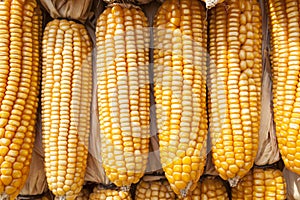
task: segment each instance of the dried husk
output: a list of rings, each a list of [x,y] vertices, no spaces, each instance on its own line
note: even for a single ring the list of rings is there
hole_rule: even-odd
[[[284,168],[283,173],[284,177],[286,181],[287,187],[287,200],[299,200],[300,198],[300,175],[299,175],[288,170],[289,169]]]
[[[216,170],[214,165],[212,161],[212,152],[210,151],[207,155],[206,164],[204,174],[208,175],[217,176],[218,176],[218,172]]]
[[[275,128],[273,121],[272,102],[272,83],[271,76],[272,78],[271,69],[268,49],[270,48],[270,43],[269,32],[268,27],[269,19],[267,15],[267,5],[265,0],[259,0],[261,8],[262,14],[262,40],[263,38],[262,47],[263,69],[262,88],[261,105],[261,109],[259,141],[259,145],[257,154],[255,164],[260,166],[265,165],[270,165],[275,163],[280,160],[279,150],[276,139]]]
[[[86,22],[86,26],[90,36],[92,40],[93,46],[92,58],[93,62],[93,85],[92,94],[91,117],[91,126],[89,148],[89,152],[88,156],[86,173],[85,177],[85,181],[93,182],[95,183],[110,184],[110,182],[106,176],[102,164],[100,150],[101,146],[100,137],[100,130],[98,110],[97,95],[97,85],[96,62],[96,45],[95,47],[96,39],[95,32],[96,26],[95,26],[97,18],[104,9],[104,5],[103,2],[99,1],[98,2],[94,1],[91,12],[94,13],[90,17]]]
[[[77,20],[84,22],[89,18],[92,13],[90,12],[92,5],[93,1],[91,0],[40,0],[41,3],[52,18],[67,18]]]
[[[162,167],[160,161],[159,147],[156,122],[156,116],[155,103],[153,87],[153,65],[149,65],[150,79],[150,101],[151,105],[150,110],[150,136],[151,134],[150,140],[148,160],[147,168],[146,169],[146,173],[157,172],[162,172]],[[149,25],[149,27],[152,27],[153,20],[155,15],[157,11],[160,6],[160,4],[154,1],[149,4],[141,6],[145,14],[148,19]],[[151,47],[153,47],[153,44],[151,40],[150,49],[150,63],[153,63],[153,51]]]

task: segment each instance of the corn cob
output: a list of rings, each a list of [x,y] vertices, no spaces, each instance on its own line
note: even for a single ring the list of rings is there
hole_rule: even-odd
[[[49,188],[56,196],[74,199],[80,191],[84,182],[84,178],[88,151],[88,142],[90,127],[90,109],[92,82],[91,53],[92,48],[90,39],[84,26],[71,21],[57,19],[48,23],[44,31],[43,44],[42,92],[42,119],[43,145],[45,152],[45,168],[47,180]]]
[[[282,200],[286,199],[286,184],[282,173],[280,170],[269,168],[265,169],[255,168],[249,172],[245,177],[241,179],[237,186],[232,188],[232,200],[256,199],[275,200]]]
[[[300,2],[295,0],[280,1],[278,0],[269,0],[272,42],[272,55],[273,81],[274,85],[273,89],[274,117],[276,125],[276,131],[279,149],[286,167],[290,170],[300,175],[300,148],[299,129],[300,122],[299,118],[300,98],[298,97],[300,94],[299,88],[300,56],[299,45],[300,47],[300,40],[299,36],[300,28],[299,22]]]
[[[150,105],[148,68],[149,62],[149,34],[147,28],[147,19],[141,9],[130,5],[114,4],[105,10],[98,20],[96,33],[97,39],[97,62],[98,102],[101,136],[101,153],[103,164],[106,174],[110,180],[119,187],[129,187],[132,183],[136,183],[143,175],[146,168],[149,148],[149,109]]]
[[[0,106],[0,194],[1,198],[14,199],[19,193],[26,181],[29,172],[32,150],[35,136],[35,127],[38,102],[39,68],[39,38],[41,18],[39,9],[35,0],[4,0],[0,2],[0,58]]]
[[[227,190],[223,182],[219,179],[214,177],[208,177],[210,176],[206,177],[197,184],[197,186],[189,196],[182,198],[183,197],[179,197],[180,200],[204,200],[211,199],[225,200],[229,200],[229,196],[228,195]]]
[[[154,77],[156,106],[161,162],[167,178],[170,183],[173,190],[176,194],[186,194],[196,186],[205,165],[205,145],[207,130],[206,95],[206,32],[205,9],[199,2],[195,0],[189,1],[167,0],[160,8],[155,18],[154,25],[155,29],[154,44],[155,48],[154,53]]]
[[[90,200],[107,200],[111,199],[126,200],[131,200],[130,193],[128,192],[123,191],[119,190],[109,189],[105,189],[100,187],[96,187],[93,189],[93,193],[90,194],[89,199]]]
[[[205,151],[207,128],[206,97],[206,44],[207,40],[206,31],[205,10],[198,0],[168,0],[163,3],[155,17],[154,26],[154,83],[157,119],[157,124],[158,128],[161,162],[167,178],[170,183],[173,190],[176,194],[187,193],[195,187],[203,171],[206,155]]]
[[[261,53],[262,37],[260,9],[259,3],[255,0],[250,1],[242,0],[229,0],[224,2],[227,5],[220,4],[211,10],[210,31],[210,41],[209,48],[210,54],[209,77],[210,120],[210,130],[212,142],[213,161],[219,174],[223,179],[229,180],[232,185],[240,178],[246,175],[253,165],[258,149],[258,139],[260,119],[260,105],[261,85],[262,63]]]
[[[135,195],[135,200],[175,200],[175,194],[171,189],[169,184],[167,180],[147,181],[143,181],[143,180],[138,184]]]

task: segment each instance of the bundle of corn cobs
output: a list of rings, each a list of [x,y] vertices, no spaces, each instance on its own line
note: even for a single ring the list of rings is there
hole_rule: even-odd
[[[300,174],[300,24],[300,2],[295,0],[134,0],[92,0],[78,1],[56,0],[1,0],[0,5],[0,199],[44,198],[73,199],[220,199],[300,199],[300,185],[292,173]],[[44,170],[29,171],[34,162],[40,162]],[[86,176],[87,170],[92,170],[91,176]],[[33,151],[38,151],[31,161]],[[41,138],[40,142],[35,142],[35,138]],[[48,189],[42,184],[47,182]]]

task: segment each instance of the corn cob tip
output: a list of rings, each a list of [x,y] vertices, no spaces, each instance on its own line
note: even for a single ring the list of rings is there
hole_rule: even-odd
[[[236,177],[229,179],[228,180],[228,181],[230,185],[230,187],[236,187],[238,185],[240,178],[241,177],[237,176]]]
[[[191,189],[191,187],[193,184],[193,183],[191,180],[187,185],[185,189],[181,190],[180,189],[180,194],[182,197],[186,197],[189,193]]]
[[[2,193],[0,196],[0,200],[9,200],[10,199],[9,195],[5,194],[7,193]]]
[[[130,187],[132,186],[128,185],[130,186],[123,186],[119,189],[121,189],[121,191],[125,192],[129,192],[130,191]]]
[[[60,200],[66,200],[66,196],[59,196],[55,199]]]
[[[213,8],[214,7],[219,3],[223,3],[225,1],[223,0],[201,0],[204,1],[206,4],[206,8],[209,9]]]

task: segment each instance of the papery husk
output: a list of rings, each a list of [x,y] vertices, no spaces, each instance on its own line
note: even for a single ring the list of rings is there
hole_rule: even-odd
[[[300,198],[300,175],[299,175],[288,170],[289,169],[284,168],[283,173],[284,177],[286,181],[287,187],[287,200],[299,200]]]
[[[92,7],[93,1],[94,0],[40,0],[41,3],[46,10],[50,15],[53,18],[66,18],[76,20],[83,22],[84,22],[89,18],[92,13],[90,12]],[[102,1],[98,0],[96,0],[100,2]]]
[[[207,150],[206,148],[207,153],[205,169],[203,174],[205,175],[218,176],[218,173],[213,163],[212,158],[212,147],[211,138],[209,137],[210,133],[209,129],[208,131],[207,138]],[[210,99],[207,100],[210,101]]]
[[[154,65],[150,64],[149,68],[150,76],[150,130],[150,136],[151,134],[150,140],[148,160],[147,164],[146,173],[159,172],[163,172],[161,162],[160,164],[159,144],[158,137],[157,132],[158,134],[156,123],[156,116],[155,103],[153,85],[153,66]],[[157,11],[160,6],[160,4],[156,2],[150,2],[152,3],[146,5],[142,5],[141,7],[145,14],[148,19],[149,24],[149,28],[152,27],[154,17]],[[150,63],[154,63],[153,62],[153,41],[151,40],[150,47]],[[151,35],[151,38],[153,37],[152,31],[150,31]]]
[[[267,15],[267,3],[263,0],[259,0],[261,8],[262,14],[262,33],[263,40],[262,44],[263,72],[262,85],[261,108],[260,126],[259,141],[259,145],[257,155],[255,160],[255,164],[260,166],[265,165],[270,165],[280,160],[279,150],[276,139],[275,126],[273,121],[272,102],[272,76],[269,56],[270,42],[269,31],[268,27],[269,19]]]
[[[209,152],[207,155],[206,164],[204,174],[207,175],[218,176],[218,172],[216,170],[214,165],[212,161],[212,152]]]

